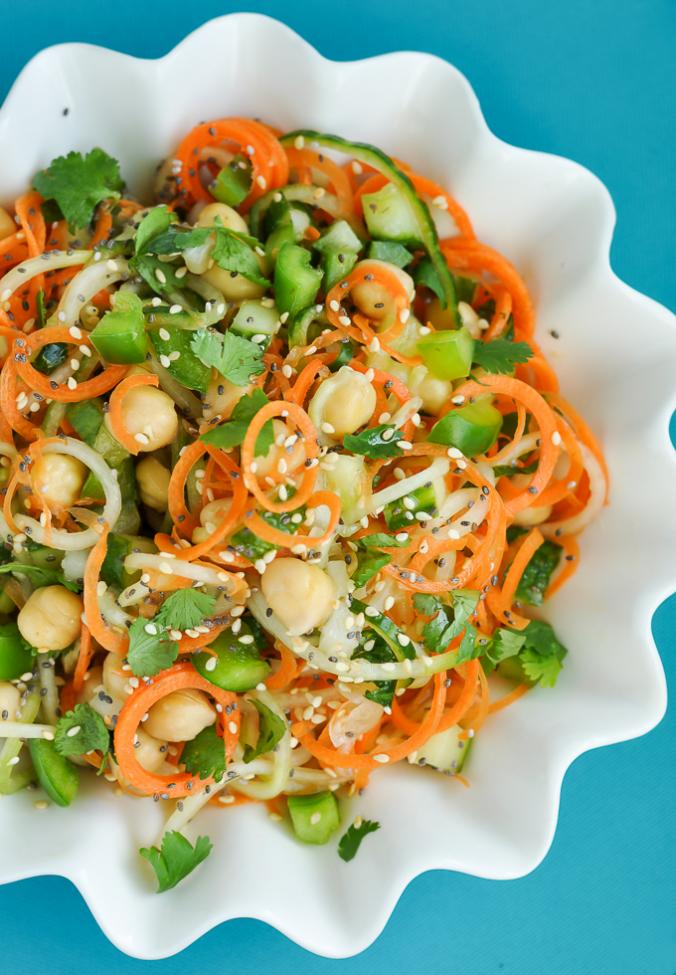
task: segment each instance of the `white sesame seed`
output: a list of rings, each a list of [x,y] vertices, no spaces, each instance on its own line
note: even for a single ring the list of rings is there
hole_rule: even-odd
[[[399,319],[402,323],[406,323],[410,316],[410,309],[405,308],[400,311],[399,315]]]
[[[253,644],[254,640],[253,635],[244,635],[239,638],[239,642],[244,645],[248,645]]]
[[[81,340],[83,336],[82,331],[78,327],[73,325],[69,329],[69,334],[77,340]]]
[[[135,441],[142,445],[148,445],[149,441],[148,437],[142,433],[138,433],[133,436]]]
[[[166,328],[160,328],[158,333],[160,338],[164,341],[169,341],[171,337],[170,333],[168,332]]]
[[[555,446],[559,446],[561,444],[562,440],[561,434],[557,431],[553,431],[551,438],[552,442]]]
[[[164,561],[159,563],[159,569],[161,573],[166,574],[173,574],[173,568],[169,562]]]
[[[384,603],[384,608],[387,612],[394,606],[395,602],[395,598],[390,595],[386,599]]]
[[[433,205],[443,210],[448,210],[448,202],[445,196],[439,195],[434,197],[432,201]]]
[[[159,359],[161,365],[165,368],[169,368],[171,364],[171,361],[168,355],[164,354],[160,354]]]
[[[407,451],[413,449],[413,444],[409,441],[403,439],[398,441],[398,446],[403,450]]]
[[[66,316],[65,312],[61,311],[57,313],[57,317],[58,321],[62,323],[66,321]]]
[[[70,728],[66,733],[68,737],[74,737],[78,735],[81,730],[81,725],[75,725]]]
[[[290,379],[293,374],[293,370],[291,366],[285,363],[282,368],[282,374],[285,378]]]
[[[69,389],[74,390],[77,388],[77,382],[72,376],[68,378],[67,382],[67,386]]]
[[[294,140],[294,147],[297,149],[303,149],[305,145],[305,138],[301,135],[297,135]]]
[[[256,177],[256,182],[258,186],[262,189],[266,189],[267,187],[267,182],[264,176],[260,175]]]
[[[454,405],[458,405],[462,404],[465,400],[465,396],[463,395],[457,395],[459,396],[454,396],[451,401]]]
[[[373,759],[377,762],[381,764],[385,764],[389,762],[389,755],[384,754],[373,755]]]
[[[329,434],[335,434],[335,428],[331,423],[324,421],[326,422],[322,422],[321,427],[322,432]]]
[[[311,815],[310,820],[311,825],[316,825],[320,822],[322,817],[320,812],[316,812]]]
[[[150,635],[155,636],[159,633],[156,625],[151,622],[144,625],[144,631]]]

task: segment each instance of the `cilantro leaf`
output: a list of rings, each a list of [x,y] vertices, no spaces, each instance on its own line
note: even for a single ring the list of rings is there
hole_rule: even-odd
[[[187,876],[202,862],[207,858],[213,848],[212,844],[208,837],[201,836],[197,838],[194,847],[190,844],[189,840],[176,830],[164,834],[161,844],[161,850],[154,846],[150,848],[142,848],[138,851],[152,866],[158,881],[158,893],[171,889]]]
[[[168,596],[155,617],[153,623],[167,629],[184,630],[191,629],[203,623],[205,619],[213,615],[216,604],[216,598],[198,589],[187,588],[173,592]]]
[[[252,248],[258,245],[257,239],[218,225],[209,228],[194,228],[190,230],[181,230],[177,228],[170,228],[164,233],[155,238],[149,248],[154,254],[173,254],[204,245],[209,240],[213,240],[211,257],[219,267],[234,274],[240,274],[252,282],[265,286],[270,284],[269,279],[265,277],[261,271],[257,256]]]
[[[47,169],[36,174],[33,181],[34,188],[47,200],[55,200],[71,231],[86,227],[91,221],[96,207],[101,201],[119,198],[124,185],[119,168],[119,163],[100,148],[94,148],[85,156],[75,151],[53,160]]]
[[[240,445],[243,441],[250,423],[258,411],[269,402],[268,398],[261,389],[256,389],[249,395],[243,396],[236,405],[233,411],[231,419],[223,423],[202,435],[200,439],[205,442],[224,449]],[[255,449],[255,456],[266,456],[274,441],[274,430],[271,418],[263,426],[256,440]]]
[[[512,373],[516,364],[526,362],[532,357],[533,352],[529,344],[525,342],[513,342],[503,337],[486,342],[476,342],[473,354],[473,362],[488,372],[502,374]]]
[[[175,214],[164,205],[160,205],[149,210],[138,225],[134,239],[134,250],[136,255],[142,254],[148,247],[154,238],[165,232],[176,219]]]
[[[493,468],[493,472],[496,478],[503,477],[503,476],[510,477],[520,474],[534,473],[536,471],[539,462],[536,460],[531,463],[522,467],[507,465],[495,465]]]
[[[509,659],[500,668],[500,673],[510,678],[550,687],[554,686],[562,667],[567,650],[558,640],[551,624],[541,620],[531,620],[526,628],[517,634],[524,640],[523,646],[516,657]]]
[[[0,566],[0,573],[11,573],[25,575],[36,588],[57,584],[61,585],[73,592],[79,592],[80,588],[74,581],[68,579],[60,572],[54,569],[16,562],[8,562]]]
[[[110,735],[102,717],[87,704],[79,704],[57,721],[54,742],[54,746],[57,752],[64,757],[76,755],[83,755],[93,751],[101,751],[105,757],[108,753],[110,745]]]
[[[139,254],[129,262],[131,267],[145,282],[152,291],[169,299],[174,292],[185,288],[185,281],[175,276],[178,267],[161,260],[157,257],[145,252]]]
[[[381,424],[363,431],[356,435],[346,434],[343,441],[345,449],[354,454],[364,455],[372,459],[399,456],[403,452],[396,442],[404,438],[402,432],[391,425]]]
[[[200,329],[195,332],[191,345],[192,351],[206,366],[216,368],[224,377],[235,385],[242,386],[248,385],[254,376],[258,375],[265,369],[262,360],[263,350],[254,343],[230,332],[223,334],[210,329]]]
[[[501,662],[517,655],[525,644],[526,638],[523,633],[500,628],[493,633],[489,641],[483,647],[481,655],[483,659],[484,670],[490,672]]]
[[[213,725],[205,728],[191,741],[186,742],[181,758],[187,771],[193,775],[198,775],[202,779],[213,777],[216,781],[220,781],[225,773],[226,765],[225,745],[223,738],[219,737]]]
[[[452,609],[436,597],[425,594],[415,594],[414,599],[414,606],[422,615],[434,617],[423,627],[423,640],[427,649],[433,653],[443,653],[452,641],[462,633],[463,637],[457,651],[459,664],[480,655],[482,649],[478,642],[476,629],[469,623],[469,619],[476,609],[479,593],[471,590],[455,590],[452,594],[453,604]]]
[[[354,858],[365,836],[380,829],[380,823],[369,820],[362,820],[358,826],[353,823],[339,841],[338,852],[343,861],[348,862]]]
[[[391,562],[392,556],[386,553],[364,551],[358,554],[358,563],[357,568],[350,578],[357,588],[361,588],[385,566]]]
[[[395,536],[380,532],[377,532],[364,536],[359,539],[359,545],[365,548],[394,547],[392,548],[405,547],[408,543],[408,538],[404,541],[399,541]]]
[[[256,745],[245,744],[243,758],[247,764],[259,756],[271,752],[287,731],[285,721],[259,700],[253,698],[252,702],[259,714],[259,733]]]
[[[516,598],[524,602],[537,606],[542,604],[553,573],[559,565],[563,551],[562,547],[553,542],[547,540],[537,549],[529,561],[519,582],[516,592]]]
[[[552,687],[556,684],[557,679],[562,667],[562,661],[555,655],[543,655],[527,646],[519,656],[520,663],[527,678],[531,683],[539,683],[543,686]]]
[[[429,258],[427,257],[420,260],[413,271],[413,275],[416,285],[423,285],[434,293],[439,300],[441,307],[445,309],[447,306],[446,296],[440,279],[437,271]]]
[[[127,657],[128,662],[136,676],[152,676],[169,667],[176,660],[178,653],[178,644],[168,639],[163,628],[158,624],[140,617],[134,621],[128,631],[130,641]]]

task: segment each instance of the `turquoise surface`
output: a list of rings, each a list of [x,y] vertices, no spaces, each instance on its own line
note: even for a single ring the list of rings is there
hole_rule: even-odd
[[[150,971],[163,975],[211,970],[303,975],[406,973],[481,975],[673,975],[676,970],[676,783],[676,718],[672,707],[659,727],[643,739],[586,754],[573,765],[564,781],[559,828],[548,858],[531,876],[509,883],[488,882],[441,872],[428,873],[409,886],[379,941],[359,957],[337,963],[312,956],[260,922],[229,922],[174,959],[148,964],[125,958],[103,938],[73,886],[57,878],[43,878],[0,888],[0,938],[2,971],[121,975]],[[451,61],[465,73],[476,90],[491,128],[506,141],[567,156],[591,168],[607,185],[615,201],[619,220],[612,252],[614,269],[630,284],[673,308],[676,304],[676,278],[673,273],[676,209],[673,179],[676,138],[673,116],[676,10],[673,0],[441,0],[310,3],[305,0],[248,4],[246,8],[282,18],[331,58],[350,59],[402,48],[427,50]],[[49,0],[0,3],[0,98],[28,57],[47,44],[71,40],[94,42],[146,57],[161,55],[205,19],[238,8],[211,0],[192,5],[169,0],[65,0],[61,5]],[[672,689],[676,686],[676,597],[656,612],[653,628]]]

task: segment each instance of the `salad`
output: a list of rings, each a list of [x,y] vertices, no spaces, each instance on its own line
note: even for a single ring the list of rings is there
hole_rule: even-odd
[[[211,852],[206,835],[190,842],[183,830],[202,808],[260,802],[306,843],[324,844],[340,831],[339,855],[347,861],[379,823],[356,817],[346,830],[339,800],[361,795],[372,775],[399,761],[466,783],[467,762],[484,722],[534,688],[554,686],[567,652],[540,608],[578,566],[578,536],[606,502],[608,478],[602,454],[588,426],[560,394],[555,373],[536,344],[533,303],[515,267],[476,237],[469,216],[445,189],[374,147],[309,130],[283,134],[257,120],[230,118],[198,124],[158,169],[152,203],[127,196],[118,162],[99,148],[54,159],[10,210],[0,210],[0,486],[0,794],[38,788],[36,807],[71,805],[86,777],[167,807],[166,825],[155,846],[139,851],[155,870],[159,891],[173,887]]]

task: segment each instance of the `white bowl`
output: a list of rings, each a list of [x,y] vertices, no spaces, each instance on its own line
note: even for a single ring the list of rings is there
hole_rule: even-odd
[[[594,176],[569,160],[511,147],[490,134],[469,84],[455,68],[427,54],[397,53],[353,63],[329,62],[285,26],[261,16],[241,14],[207,23],[160,61],[146,61],[76,43],[43,50],[22,72],[0,114],[0,143],[3,147],[0,197],[9,201],[23,190],[34,172],[62,152],[100,145],[119,159],[133,190],[144,191],[155,165],[197,120],[233,114],[261,116],[285,129],[310,127],[376,143],[451,189],[470,213],[480,237],[506,254],[523,273],[537,304],[540,343],[560,374],[564,392],[585,415],[603,443],[612,476],[612,504],[583,537],[580,571],[552,602],[548,614],[571,653],[556,690],[537,690],[485,725],[471,762],[471,789],[430,772],[398,767],[380,773],[354,810],[383,824],[349,865],[339,860],[334,847],[305,848],[256,806],[199,814],[198,830],[211,836],[216,848],[206,864],[175,891],[157,897],[138,861],[137,848],[155,838],[161,813],[151,801],[118,799],[91,786],[71,809],[35,810],[33,794],[24,793],[0,803],[0,882],[44,874],[61,874],[75,882],[107,936],[125,953],[149,959],[176,953],[219,922],[244,915],[263,919],[314,952],[337,957],[356,953],[376,939],[407,882],[428,868],[447,868],[489,878],[516,878],[532,870],[545,856],[554,834],[562,779],[569,764],[585,750],[644,734],[660,720],[666,704],[664,676],[649,629],[652,612],[675,587],[676,509],[674,458],[666,432],[675,397],[676,332],[671,314],[614,277],[608,257],[615,212],[607,191]]]

